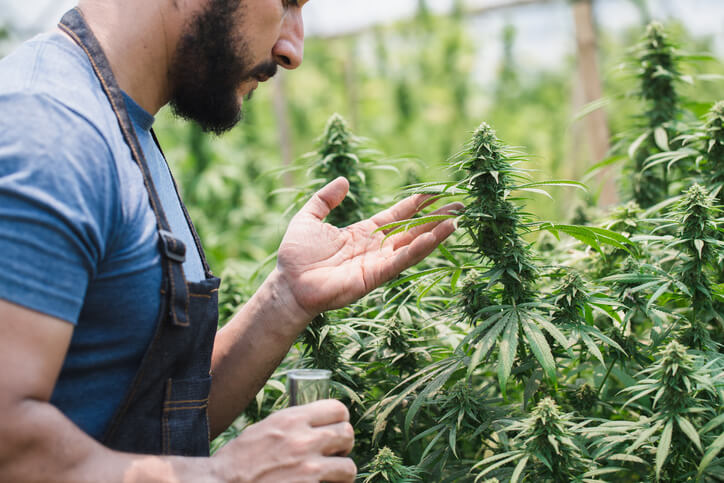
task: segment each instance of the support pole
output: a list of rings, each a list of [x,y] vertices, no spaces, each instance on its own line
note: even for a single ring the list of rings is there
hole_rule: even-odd
[[[602,86],[599,74],[596,35],[592,4],[592,0],[574,0],[572,5],[576,34],[579,79],[583,89],[584,105],[602,98]],[[590,156],[593,162],[597,163],[605,159],[610,148],[610,135],[606,112],[601,108],[585,116],[584,121]],[[618,199],[613,172],[612,168],[608,167],[602,170],[600,178],[602,183],[599,203],[600,207],[610,206],[616,203]]]

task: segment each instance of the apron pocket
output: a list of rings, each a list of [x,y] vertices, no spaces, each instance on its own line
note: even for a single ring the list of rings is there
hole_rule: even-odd
[[[209,430],[207,409],[208,405],[208,397],[211,384],[211,376],[201,378],[171,379],[167,381],[163,410],[162,429],[162,454],[189,456],[209,456]]]

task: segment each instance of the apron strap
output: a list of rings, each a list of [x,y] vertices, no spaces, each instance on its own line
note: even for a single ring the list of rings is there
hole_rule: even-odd
[[[110,64],[97,39],[86,23],[80,10],[76,7],[64,14],[58,26],[84,50],[117,118],[121,132],[142,175],[151,206],[156,218],[160,249],[164,262],[164,285],[167,289],[169,298],[169,319],[172,325],[183,327],[189,326],[189,292],[182,266],[186,250],[184,243],[173,235],[153,182],[146,160],[128,114],[122,92],[112,72]]]
[[[207,277],[212,276],[212,274],[205,255],[200,239],[186,207],[184,203],[180,203],[185,219],[190,231],[201,259],[203,269]],[[165,154],[155,133],[154,129],[151,129],[151,135],[156,145],[164,160],[166,160]],[[181,197],[176,181],[172,175],[171,178],[178,198],[181,199]]]

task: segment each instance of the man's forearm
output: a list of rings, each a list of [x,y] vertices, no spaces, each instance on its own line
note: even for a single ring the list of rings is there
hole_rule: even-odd
[[[292,294],[285,290],[279,274],[275,270],[255,294],[223,329],[216,336],[212,361],[213,381],[209,401],[209,417],[212,438],[229,426],[251,401],[283,359],[299,333],[313,317],[297,306]]]
[[[206,458],[168,457],[151,456],[117,452],[106,448],[84,433],[58,410],[47,402],[29,399],[12,404],[3,404],[3,417],[0,423],[0,481],[29,482],[109,483],[154,482],[215,482],[220,481],[215,477],[212,459]]]

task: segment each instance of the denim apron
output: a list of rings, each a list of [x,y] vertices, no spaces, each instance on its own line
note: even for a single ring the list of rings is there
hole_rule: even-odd
[[[154,334],[128,392],[109,424],[101,442],[110,448],[126,452],[194,456],[209,456],[208,398],[211,382],[210,367],[212,347],[218,320],[218,289],[220,280],[212,275],[201,249],[199,238],[182,203],[182,207],[201,257],[206,277],[202,282],[190,282],[186,280],[183,269],[186,246],[173,235],[152,180],[145,158],[126,109],[122,93],[114,77],[108,61],[98,42],[77,7],[65,14],[59,25],[86,53],[118,120],[119,127],[135,161],[140,169],[157,223],[159,246],[163,268],[161,292],[161,304]]]

